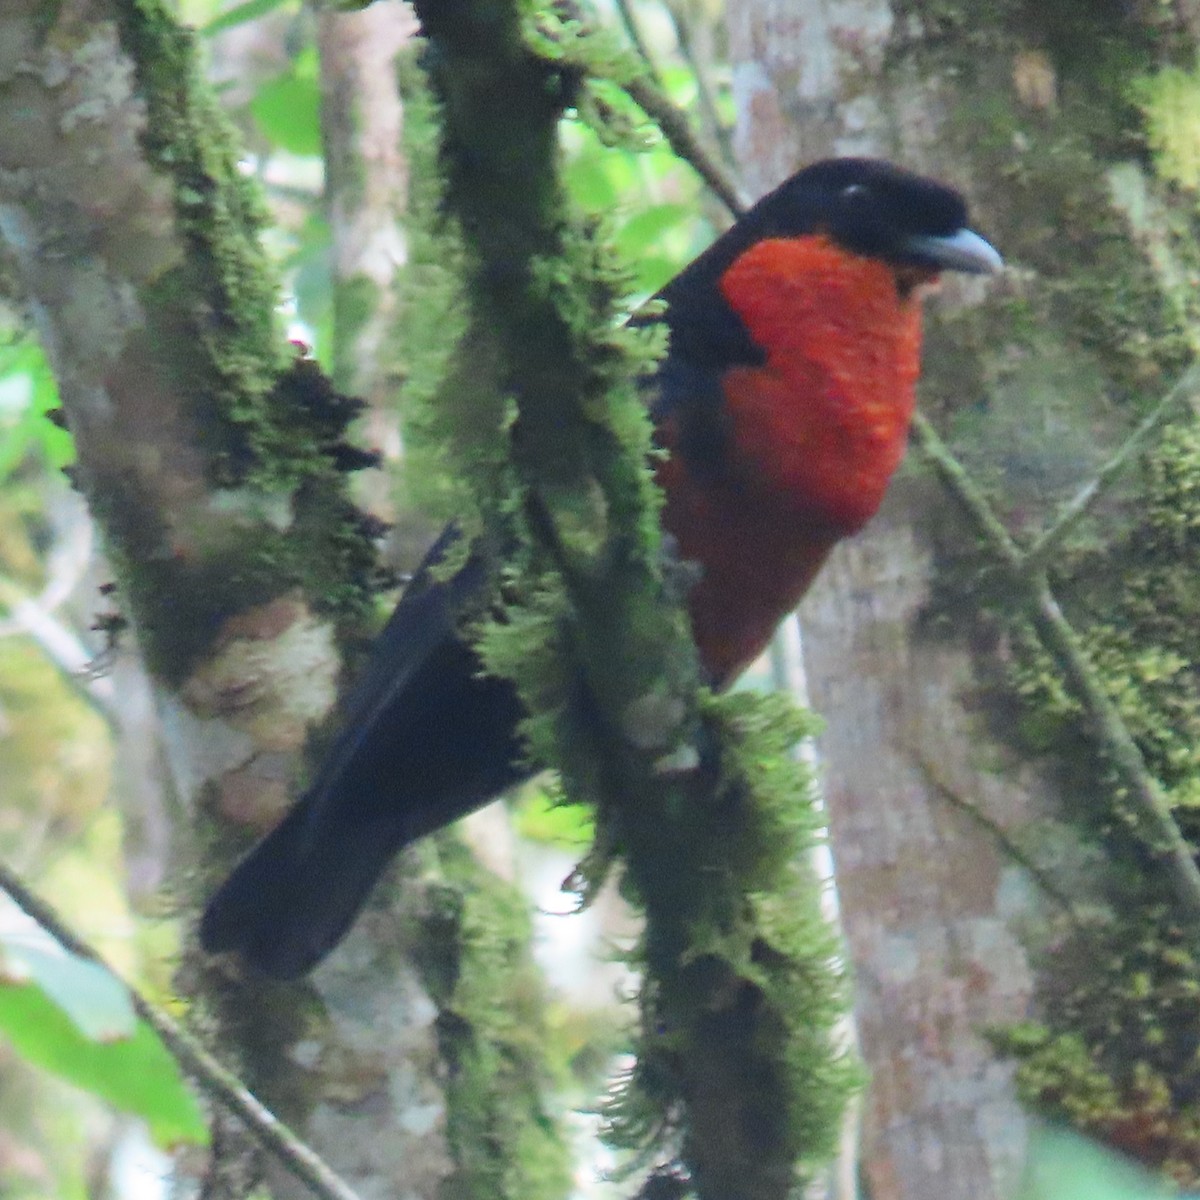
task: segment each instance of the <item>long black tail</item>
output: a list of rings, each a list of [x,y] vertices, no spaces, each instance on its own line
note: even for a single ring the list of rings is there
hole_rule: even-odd
[[[453,540],[452,530],[439,541],[374,646],[370,661],[343,708],[343,728],[308,792],[274,831],[251,850],[210,902],[200,925],[201,944],[210,952],[236,951],[256,970],[282,979],[302,975],[335,946],[351,925],[390,859],[406,844],[469,813],[526,775],[517,728],[523,710],[510,683],[485,676],[478,657],[457,635],[457,616],[470,604],[486,578],[480,560],[472,558],[451,580],[437,581],[427,569]]]
[[[236,951],[259,972],[282,980],[305,974],[341,940],[366,902],[379,877],[405,840],[401,823],[379,819],[359,824],[332,819],[318,821],[303,801],[243,859],[208,904],[199,927],[202,946],[210,953]]]

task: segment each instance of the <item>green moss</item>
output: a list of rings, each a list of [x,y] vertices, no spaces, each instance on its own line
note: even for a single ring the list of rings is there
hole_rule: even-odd
[[[342,440],[360,406],[335,392],[312,363],[297,357],[280,335],[275,274],[258,240],[266,212],[256,183],[239,169],[236,139],[198,69],[194,34],[177,23],[160,0],[123,0],[117,7],[121,44],[133,62],[138,90],[147,110],[143,146],[151,166],[171,185],[176,228],[185,250],[178,263],[143,285],[139,299],[148,324],[125,348],[131,362],[172,373],[163,383],[177,399],[189,440],[201,450],[213,496],[205,512],[154,515],[154,505],[125,479],[106,480],[93,498],[123,577],[151,669],[178,684],[230,614],[301,585],[314,606],[352,625],[365,617],[375,580],[373,538],[379,531],[347,501],[344,473],[371,461]],[[175,540],[166,524],[188,520],[197,525]]]
[[[1200,77],[1195,70],[1168,67],[1135,82],[1133,95],[1145,114],[1148,140],[1155,153],[1159,173],[1165,178],[1193,190],[1200,189]]]
[[[1068,973],[1073,981],[1046,998],[1052,1024],[1024,1023],[991,1033],[996,1049],[1017,1061],[1017,1089],[1027,1103],[1052,1118],[1069,1120],[1075,1126],[1164,1171],[1185,1187],[1194,1187],[1200,1177],[1200,1104],[1196,1099],[1200,1085],[1200,1022],[1196,1017],[1200,991],[1194,959],[1184,947],[1182,930],[1161,922],[1162,913],[1139,912],[1143,927],[1157,923],[1164,931],[1158,935],[1134,934],[1133,922],[1083,931],[1055,948],[1056,959],[1064,956],[1077,969]],[[1055,974],[1061,982],[1066,975],[1060,968]]]
[[[422,384],[447,462],[469,485],[472,512],[506,554],[497,589],[498,618],[479,622],[477,644],[490,671],[513,679],[530,714],[524,728],[533,758],[559,767],[569,796],[596,805],[599,842],[581,871],[593,887],[615,854],[624,861],[623,886],[646,912],[638,1065],[612,1117],[613,1137],[677,1169],[701,1195],[725,1199],[783,1197],[793,1189],[798,1159],[807,1165],[830,1149],[852,1072],[835,1050],[832,1029],[845,1001],[808,857],[813,820],[806,775],[791,754],[804,725],[785,702],[744,696],[713,699],[702,691],[677,584],[663,569],[649,419],[638,383],[662,348],[661,337],[621,326],[623,276],[591,226],[575,218],[556,180],[556,121],[574,81],[556,56],[531,61],[519,21],[539,6],[497,2],[451,17],[434,4],[417,5],[436,48],[432,79],[439,98],[442,186],[414,243],[415,286],[440,297],[451,347]],[[499,95],[507,109],[505,131],[494,125]]]
[[[203,390],[208,408],[202,426],[219,443],[213,468],[221,482],[273,487],[290,485],[313,469],[316,450],[310,430],[284,405],[276,383],[289,362],[276,317],[278,298],[274,272],[257,238],[265,220],[265,208],[256,183],[238,168],[236,141],[228,122],[198,72],[194,33],[178,24],[159,0],[124,0],[118,9],[122,45],[134,63],[139,91],[146,103],[148,120],[142,143],[153,166],[172,183],[177,225],[187,250],[182,264],[148,286],[143,302],[146,312],[168,312],[195,346],[191,363],[199,369],[191,387]]]
[[[735,693],[705,701],[713,736],[725,746],[724,781],[709,795],[685,788],[674,820],[656,812],[650,824],[628,820],[629,889],[648,913],[648,927],[635,961],[647,975],[636,1068],[607,1110],[612,1141],[645,1154],[675,1146],[701,1196],[781,1195],[831,1154],[845,1100],[859,1078],[852,1058],[830,1054],[829,1033],[847,1003],[843,980],[829,966],[838,956],[835,936],[819,913],[818,884],[808,866],[817,823],[807,772],[793,755],[798,738],[812,733],[812,721],[783,697]],[[747,1161],[748,1148],[759,1147],[763,1161]],[[696,895],[696,878],[713,880],[701,895]]]
[[[316,468],[288,496],[248,488],[213,492],[203,527],[187,531],[191,554],[165,557],[159,548],[170,543],[171,533],[150,502],[127,481],[122,488],[101,488],[93,498],[93,511],[109,535],[110,556],[124,585],[147,664],[156,676],[178,685],[231,615],[299,586],[316,611],[328,614],[347,630],[355,630],[370,616],[372,596],[379,586],[374,541],[380,530],[373,518],[357,509],[347,497],[344,472],[338,468],[339,442],[322,440],[335,438],[357,406],[334,393],[312,363],[298,359],[276,385],[322,451]]]
[[[559,1127],[544,1106],[543,1095],[551,1084],[563,1085],[566,1064],[548,1062],[545,988],[530,953],[531,923],[527,901],[519,891],[480,867],[451,833],[437,841],[445,882],[427,890],[425,911],[415,935],[416,960],[439,1011],[437,1025],[441,1054],[447,1065],[447,1136],[455,1168],[438,1193],[441,1200],[560,1200],[571,1192],[570,1158]]]

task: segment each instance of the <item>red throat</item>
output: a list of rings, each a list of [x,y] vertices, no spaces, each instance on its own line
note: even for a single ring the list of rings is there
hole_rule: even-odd
[[[733,454],[765,484],[798,506],[809,520],[820,517],[842,534],[857,531],[875,512],[904,450],[915,401],[921,338],[919,298],[911,291],[901,296],[893,269],[883,262],[847,253],[824,236],[760,241],[733,263],[722,279],[722,291],[768,359],[764,367],[734,369],[725,380]]]
[[[721,278],[723,294],[767,357],[764,365],[732,368],[723,378],[727,435],[723,459],[714,472],[683,462],[677,450],[658,473],[667,495],[663,524],[677,538],[682,556],[700,563],[704,573],[689,597],[693,631],[705,666],[716,683],[724,685],[764,649],[778,623],[800,601],[835,542],[863,526],[878,508],[889,480],[903,454],[914,405],[920,346],[920,303],[912,288],[901,289],[889,265],[846,253],[824,236],[760,241],[738,258]],[[674,452],[675,429],[669,421],[662,438]]]

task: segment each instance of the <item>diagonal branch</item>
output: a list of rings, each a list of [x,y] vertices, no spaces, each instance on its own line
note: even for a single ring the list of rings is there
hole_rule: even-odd
[[[1004,827],[979,806],[958,792],[941,774],[936,763],[922,753],[919,747],[912,745],[906,748],[933,792],[949,806],[969,819],[993,839],[1007,858],[1024,870],[1043,892],[1060,907],[1074,925],[1081,926],[1083,921],[1071,896],[1059,887],[1052,873],[1041,866],[1033,856],[1022,848]]]
[[[730,130],[718,111],[712,80],[697,48],[691,24],[679,3],[668,0],[665,6],[671,19],[680,52],[691,70],[697,89],[697,101],[702,117],[702,122],[708,134],[718,145],[724,162],[732,166],[736,162]]]
[[[1200,939],[1200,871],[1161,791],[1117,709],[1101,687],[1077,635],[1064,616],[1042,572],[1029,572],[1028,557],[1020,551],[987,501],[926,419],[918,415],[912,424],[915,440],[952,496],[957,500],[988,546],[1010,570],[1014,585],[1018,587],[1042,646],[1052,656],[1088,718],[1095,739],[1128,790],[1152,850],[1165,861],[1178,899],[1197,927],[1192,937]]]
[[[673,151],[678,157],[692,166],[734,217],[745,211],[745,205],[736,186],[727,171],[709,152],[700,140],[685,114],[669,100],[649,78],[642,76],[620,83],[626,93],[658,126]]]
[[[137,1014],[154,1029],[179,1065],[208,1096],[238,1118],[261,1147],[322,1200],[358,1200],[357,1194],[311,1149],[253,1095],[233,1073],[229,1071],[167,1013],[126,982],[122,980]],[[100,954],[67,924],[57,911],[8,867],[0,863],[0,888],[33,920],[73,954],[98,963],[119,979]]]
[[[1176,381],[1151,412],[1131,434],[1107,463],[1064,506],[1051,526],[1042,533],[1024,556],[1024,569],[1031,574],[1044,570],[1052,557],[1075,527],[1092,512],[1099,500],[1131,464],[1135,456],[1182,403],[1195,403],[1200,396],[1200,365],[1193,365]]]
[[[634,71],[624,70],[609,73],[598,70],[597,60],[581,52],[571,42],[558,39],[559,61],[567,63],[586,74],[594,76],[605,74],[655,123],[677,157],[692,167],[735,219],[747,208],[733,174],[710,152],[695,129],[688,114],[667,97],[658,82],[658,71],[635,25],[626,21],[626,28],[636,52],[632,60],[627,56],[621,66],[634,62]],[[571,21],[578,26],[587,27],[578,14],[573,12]],[[632,20],[632,13],[622,9],[622,16]],[[542,29],[543,36],[552,36],[547,30]],[[593,36],[588,29],[584,37]]]

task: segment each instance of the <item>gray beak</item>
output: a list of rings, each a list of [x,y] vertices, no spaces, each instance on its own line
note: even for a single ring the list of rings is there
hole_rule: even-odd
[[[904,242],[904,250],[943,269],[976,274],[994,274],[1003,269],[1003,260],[995,248],[982,237],[969,229],[963,228],[947,236],[912,235]]]

